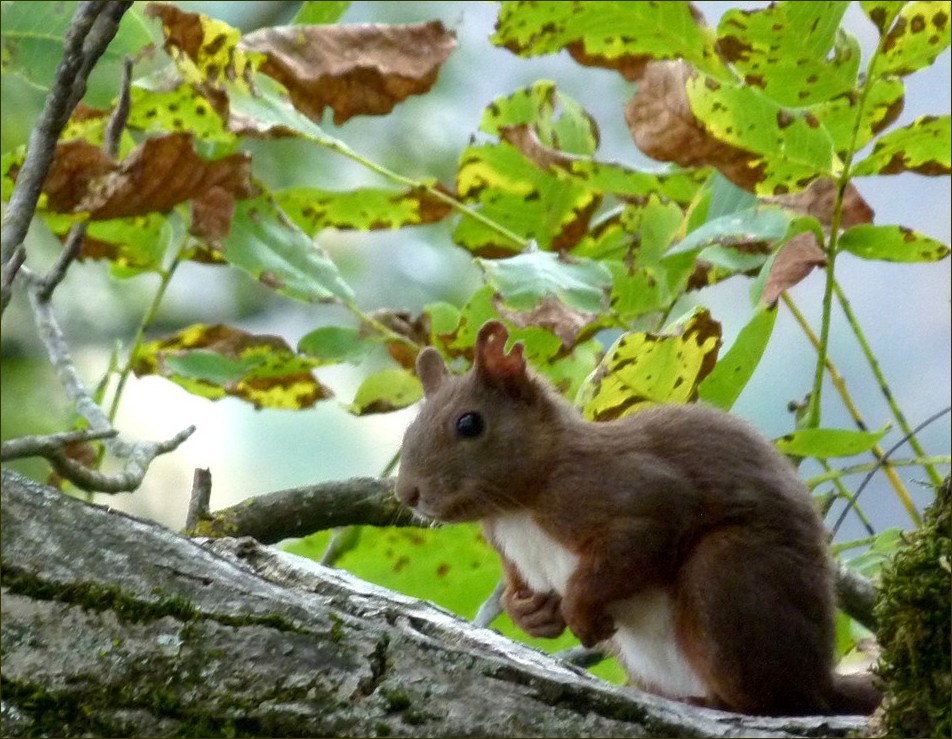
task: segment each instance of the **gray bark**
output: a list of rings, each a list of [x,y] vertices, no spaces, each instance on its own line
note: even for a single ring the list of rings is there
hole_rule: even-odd
[[[77,500],[4,469],[2,481],[2,736],[129,736],[841,736],[864,729],[861,718],[759,719],[696,708],[604,683],[575,668],[468,623],[440,609],[245,539],[198,540],[185,538],[159,526]]]

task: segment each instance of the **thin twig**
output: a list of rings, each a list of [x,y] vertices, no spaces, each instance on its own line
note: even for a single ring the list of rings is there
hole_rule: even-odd
[[[889,456],[903,445],[917,433],[933,422],[952,411],[952,406],[949,406],[934,414],[909,432],[894,445],[884,453],[882,460],[878,460],[878,464],[885,465],[888,461]],[[866,487],[871,480],[878,468],[874,468],[868,473],[859,486],[854,494],[848,498],[847,505],[837,520],[833,528],[833,532],[836,533],[850,510],[856,507],[858,497]]]
[[[499,580],[494,589],[486,599],[479,607],[473,621],[477,626],[488,627],[497,617],[503,613],[503,608],[501,604],[501,598],[505,588],[505,581]]]
[[[96,431],[89,429],[76,430],[39,436],[35,435],[21,437],[3,442],[0,448],[0,458],[4,461],[35,456],[49,457],[69,445],[115,437],[118,432],[114,429]]]

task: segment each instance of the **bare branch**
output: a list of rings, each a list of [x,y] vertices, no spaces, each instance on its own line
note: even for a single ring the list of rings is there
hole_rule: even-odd
[[[874,612],[877,591],[872,582],[858,573],[841,564],[837,566],[836,581],[838,604],[842,611],[869,629],[875,631],[877,624]]]
[[[255,497],[234,506],[213,513],[198,525],[200,534],[214,537],[229,536],[250,536],[264,543],[274,543],[287,538],[306,536],[317,531],[352,525],[395,526],[428,526],[397,501],[393,493],[393,478],[354,478],[349,480],[333,482],[275,492]]]
[[[43,456],[49,458],[56,453],[62,451],[65,447],[73,444],[115,437],[118,432],[114,429],[93,432],[90,428],[70,431],[41,436],[26,436],[2,442],[0,449],[0,458],[4,461],[34,456]]]
[[[24,268],[23,275],[26,279],[32,312],[36,323],[38,334],[47,352],[48,357],[68,397],[73,401],[77,412],[87,421],[94,432],[112,433],[113,427],[108,417],[87,391],[72,360],[68,345],[48,299],[44,298],[45,281]],[[107,474],[92,470],[71,459],[61,449],[49,457],[59,473],[83,489],[109,493],[132,491],[141,484],[149,465],[156,456],[174,450],[194,432],[195,426],[190,426],[165,442],[142,442],[133,444],[116,439],[106,441],[106,449],[117,457],[125,460],[124,471],[114,474]]]
[[[195,468],[193,476],[193,484],[185,527],[185,532],[192,532],[201,518],[208,518],[212,481],[210,470],[206,468]]]

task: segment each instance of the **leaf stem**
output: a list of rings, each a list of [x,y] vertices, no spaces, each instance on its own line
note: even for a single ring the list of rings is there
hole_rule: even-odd
[[[423,190],[430,196],[465,216],[474,220],[507,239],[522,249],[528,248],[530,241],[524,238],[441,190],[435,186],[399,174],[363,156],[338,139],[325,135],[313,138],[317,143],[350,159],[396,183],[417,190]]]
[[[854,313],[846,296],[838,282],[834,280],[834,292],[846,319],[851,327],[860,347],[900,429],[907,435],[910,446],[919,457],[926,457],[925,452],[918,440],[912,432],[909,424],[902,411],[896,402],[877,360]],[[939,486],[942,481],[942,477],[932,465],[925,463],[924,468],[934,486]]]
[[[912,520],[917,526],[921,519],[904,484],[892,467],[892,463],[885,462],[883,449],[877,443],[870,450],[877,460],[877,464],[882,464],[884,474]],[[862,417],[849,392],[844,379],[833,362],[828,356],[824,356],[824,366],[829,373],[831,382],[858,428],[865,431],[868,427]],[[784,303],[810,342],[819,354],[820,342],[805,318],[786,292],[781,295]],[[917,454],[923,454],[917,450]]]
[[[168,268],[160,272],[160,282],[155,294],[136,331],[126,360],[119,372],[117,383],[109,410],[109,418],[112,423],[115,419],[123,392],[137,355],[143,343],[145,333],[152,324],[157,313],[169,284],[181,260],[188,238],[184,237],[171,263]]]

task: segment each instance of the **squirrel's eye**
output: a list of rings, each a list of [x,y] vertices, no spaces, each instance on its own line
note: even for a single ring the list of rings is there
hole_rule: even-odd
[[[456,429],[459,436],[463,438],[474,438],[480,435],[484,428],[484,422],[482,417],[479,413],[473,412],[467,412],[460,416],[456,422]]]

